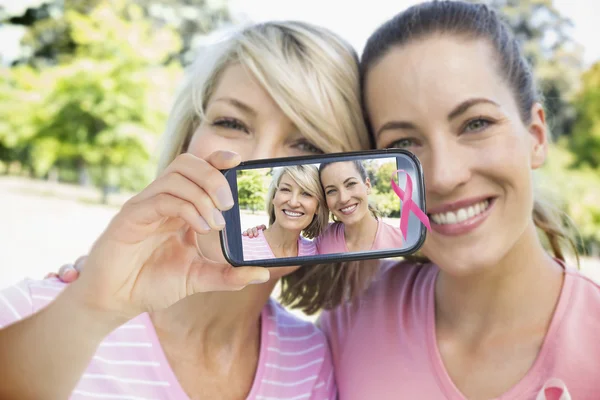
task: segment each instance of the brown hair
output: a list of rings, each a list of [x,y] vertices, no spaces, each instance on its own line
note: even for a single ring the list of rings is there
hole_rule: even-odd
[[[531,67],[523,55],[518,42],[507,26],[493,9],[483,4],[475,4],[459,1],[431,1],[413,6],[395,16],[384,24],[373,33],[366,43],[361,61],[361,84],[364,89],[369,70],[393,48],[404,45],[412,41],[437,34],[442,35],[454,35],[471,39],[485,39],[492,45],[496,53],[498,70],[512,90],[523,123],[528,124],[531,120],[531,111],[534,104],[542,101],[535,84]],[[541,199],[538,193],[534,202],[532,217],[535,225],[546,237],[546,243],[556,258],[565,261],[563,247],[566,243],[573,251],[579,266],[579,257],[575,241],[564,225],[560,213]],[[363,89],[363,108],[366,108]]]

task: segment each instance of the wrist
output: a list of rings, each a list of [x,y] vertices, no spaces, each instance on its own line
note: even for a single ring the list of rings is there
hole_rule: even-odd
[[[71,324],[81,325],[85,328],[86,334],[96,336],[103,338],[111,332],[131,319],[131,318],[124,313],[117,310],[112,310],[98,305],[93,294],[89,293],[76,281],[68,286],[55,300],[56,306],[60,308],[66,315]]]

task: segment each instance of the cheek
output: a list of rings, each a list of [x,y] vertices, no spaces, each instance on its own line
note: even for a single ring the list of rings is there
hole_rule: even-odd
[[[528,144],[524,138],[516,134],[514,135],[504,135],[498,138],[492,146],[486,146],[485,150],[471,159],[481,168],[499,177],[511,186],[521,189],[523,185],[527,185],[529,180],[530,173]]]
[[[334,195],[329,195],[326,197],[326,201],[328,208],[333,209],[336,202],[336,196]]]
[[[307,207],[306,205],[307,212],[308,210],[310,214],[316,214],[318,206],[318,202],[314,199],[311,199],[307,201]]]
[[[244,145],[243,141],[226,138],[217,134],[211,126],[201,125],[194,133],[191,139],[188,147],[188,151],[196,156],[204,159],[216,151],[222,150],[235,152],[241,156],[242,162],[251,159],[251,146]]]

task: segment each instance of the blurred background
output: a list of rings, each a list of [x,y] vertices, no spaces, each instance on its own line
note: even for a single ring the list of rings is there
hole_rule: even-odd
[[[109,0],[0,0],[0,288],[27,277],[38,278],[85,253],[126,199],[149,183],[154,175],[159,141],[176,87],[196,48],[214,41],[240,25],[272,19],[300,19],[325,26],[345,37],[360,53],[369,34],[382,22],[417,1],[370,0],[353,2],[330,0]],[[544,96],[554,139],[548,163],[536,177],[540,185],[578,228],[584,272],[600,279],[600,78],[600,46],[596,20],[600,12],[600,3],[595,0],[491,0],[487,2],[502,12],[521,40],[534,67]]]

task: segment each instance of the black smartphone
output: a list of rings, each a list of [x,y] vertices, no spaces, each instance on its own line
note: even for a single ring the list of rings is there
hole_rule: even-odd
[[[234,266],[292,266],[366,259],[398,257],[416,252],[423,244],[429,224],[425,211],[425,191],[421,164],[415,155],[403,149],[386,149],[321,155],[258,160],[243,162],[236,167],[222,172],[228,181],[234,198],[234,207],[222,213],[227,224],[220,234],[222,250],[227,261]]]

